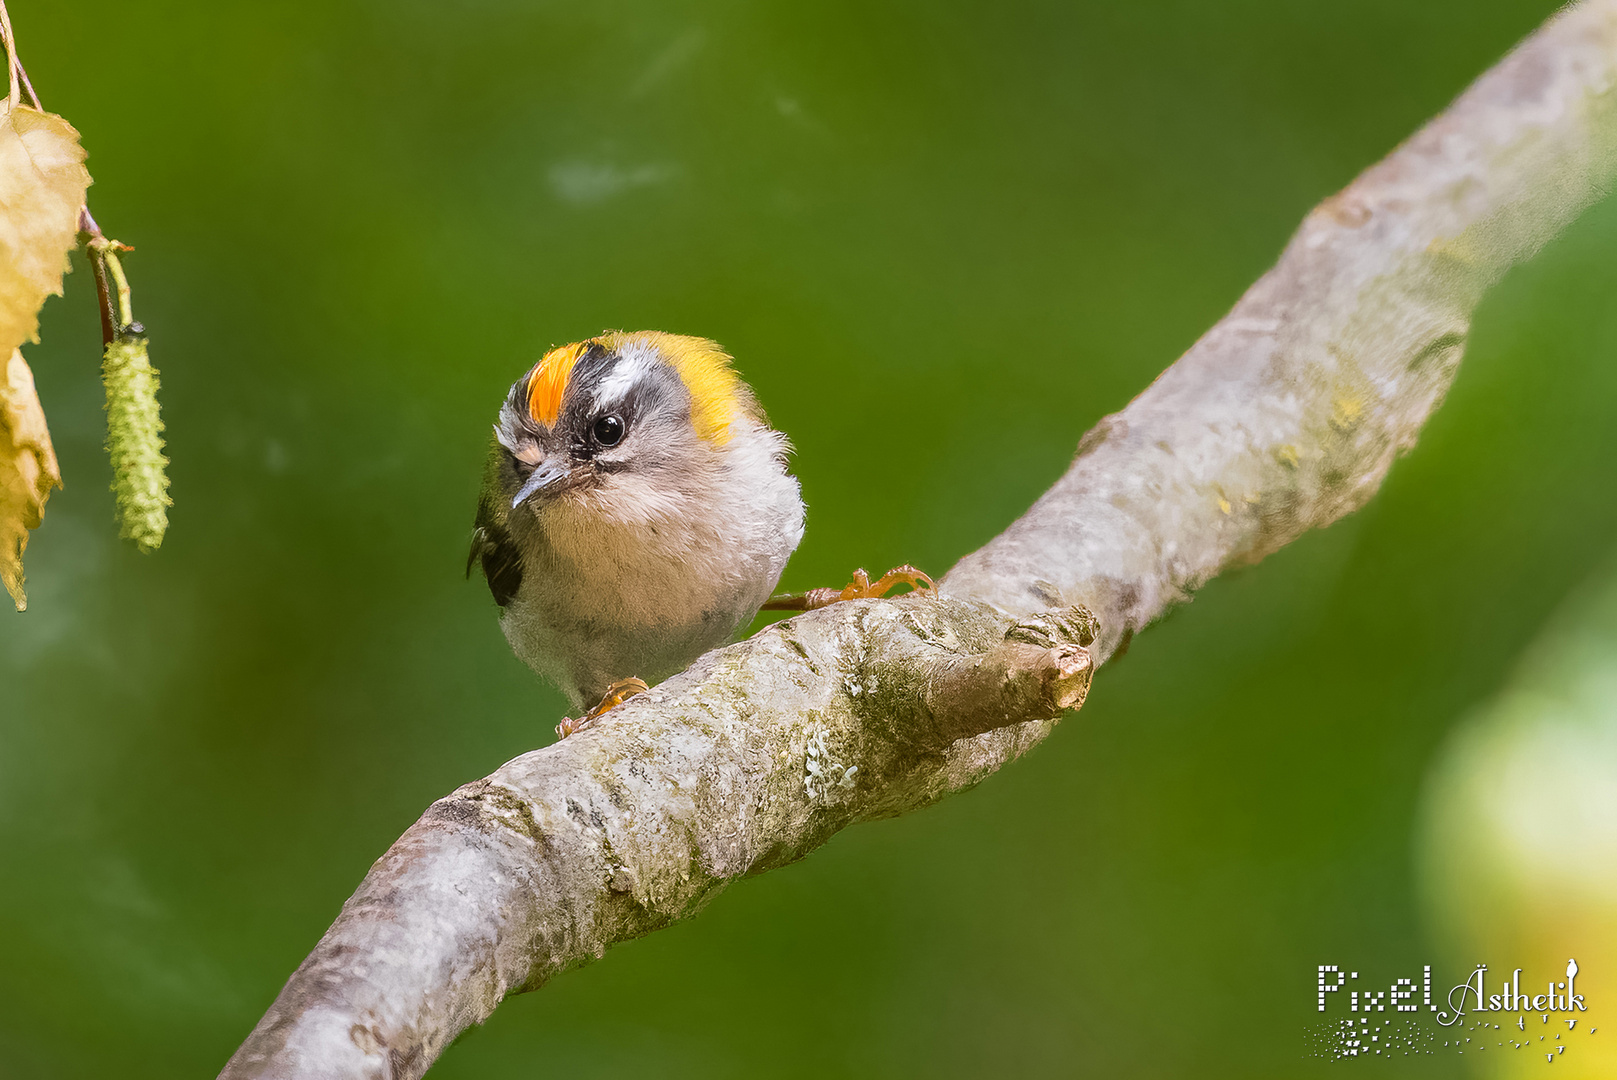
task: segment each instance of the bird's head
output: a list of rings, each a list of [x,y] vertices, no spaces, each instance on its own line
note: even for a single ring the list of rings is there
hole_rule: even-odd
[[[657,516],[657,511],[677,512],[682,499],[699,498],[705,477],[712,473],[738,422],[762,419],[753,396],[730,367],[730,357],[715,343],[705,339],[657,332],[611,333],[551,350],[511,388],[497,420],[487,497],[514,519],[528,512],[541,518],[562,508],[633,520]]]

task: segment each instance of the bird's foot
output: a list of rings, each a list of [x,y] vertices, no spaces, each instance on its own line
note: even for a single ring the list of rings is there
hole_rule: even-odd
[[[603,715],[632,697],[649,690],[648,684],[639,678],[631,677],[614,682],[607,689],[600,702],[580,719],[566,718],[556,727],[557,734],[560,738],[564,738],[591,725]]]
[[[937,596],[937,586],[928,575],[912,566],[905,564],[889,571],[873,582],[863,568],[855,570],[852,583],[841,589],[829,588],[813,589],[801,594],[785,594],[773,597],[763,605],[765,610],[785,610],[810,611],[843,601],[884,597],[888,591],[899,585],[907,585],[914,591]]]

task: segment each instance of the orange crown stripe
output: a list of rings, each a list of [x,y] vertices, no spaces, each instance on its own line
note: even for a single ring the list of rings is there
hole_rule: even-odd
[[[573,367],[588,343],[581,342],[553,349],[542,358],[529,375],[528,411],[534,420],[548,427],[554,425],[559,415],[562,402]]]

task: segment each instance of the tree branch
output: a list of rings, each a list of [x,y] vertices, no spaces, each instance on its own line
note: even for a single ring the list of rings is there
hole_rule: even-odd
[[[1080,704],[1093,670],[1135,632],[1222,570],[1253,561],[1363,505],[1447,391],[1462,353],[1472,310],[1486,287],[1566,225],[1609,182],[1617,156],[1617,0],[1597,0],[1556,16],[1416,136],[1309,215],[1279,261],[1209,333],[1135,401],[1084,437],[1072,468],[1023,518],[948,574],[941,598],[850,602],[800,616],[718,652],[566,741],[524,755],[439,801],[380,859],[223,1072],[224,1077],[418,1077],[459,1031],[488,1017],[501,999],[602,955],[607,947],[696,913],[727,881],[794,861],[852,822],[910,811],[977,782],[1043,739],[1062,709]]]

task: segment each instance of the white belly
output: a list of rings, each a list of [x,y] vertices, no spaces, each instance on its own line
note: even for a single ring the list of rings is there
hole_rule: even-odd
[[[726,642],[753,617],[772,592],[802,533],[803,513],[797,482],[772,457],[767,472],[752,472],[761,482],[745,485],[730,484],[700,500],[679,501],[647,493],[634,500],[635,512],[615,517],[585,503],[548,507],[533,544],[525,545],[522,583],[502,616],[502,628],[518,656],[565,691],[576,705],[593,705],[611,682],[632,676],[654,683],[687,667],[697,656]]]

